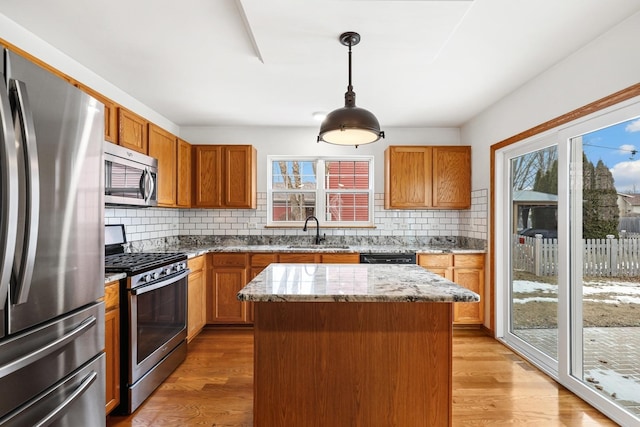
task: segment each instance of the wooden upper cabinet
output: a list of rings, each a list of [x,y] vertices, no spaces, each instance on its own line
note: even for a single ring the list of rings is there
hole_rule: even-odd
[[[418,146],[390,146],[385,152],[385,208],[402,208],[413,209],[431,206],[432,192],[431,178],[432,164],[432,155],[430,147]]]
[[[253,146],[245,145],[224,146],[223,154],[224,164],[224,186],[223,203],[225,207],[242,208],[256,208],[257,204],[257,193],[256,189],[257,181],[256,161],[257,154],[256,150]]]
[[[437,146],[432,149],[433,157],[433,206],[441,208],[470,208],[471,204],[471,154],[469,146],[449,146],[445,147]]]
[[[158,205],[167,207],[176,206],[176,198],[177,190],[176,186],[177,176],[177,138],[172,134],[153,124],[149,124],[149,141],[148,154],[158,160],[158,166],[157,193]]]
[[[104,135],[105,140],[116,144],[118,140],[118,123],[117,104],[113,101],[92,89],[77,82],[76,85],[79,89],[93,97],[104,105],[104,118],[105,122]]]
[[[118,107],[118,144],[129,149],[143,153],[148,155],[148,139],[147,132],[148,122],[142,117],[122,107]]]
[[[191,172],[192,150],[191,145],[182,139],[177,139],[177,187],[176,204],[180,207],[191,207]]]
[[[471,201],[471,155],[469,146],[390,146],[385,151],[385,209],[466,209],[470,207]]]
[[[257,208],[257,181],[256,149],[249,145],[199,145],[193,147],[192,157],[193,167],[193,191],[192,206],[197,207],[220,208]]]
[[[193,186],[193,192],[192,203],[194,207],[221,207],[222,153],[222,146],[212,145],[203,145],[201,146],[193,146],[192,156]]]

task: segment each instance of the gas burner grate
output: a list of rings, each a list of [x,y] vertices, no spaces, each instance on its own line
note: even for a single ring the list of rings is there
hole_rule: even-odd
[[[105,270],[108,272],[116,272],[135,273],[169,264],[186,259],[186,255],[182,253],[123,253],[111,255],[105,257]]]

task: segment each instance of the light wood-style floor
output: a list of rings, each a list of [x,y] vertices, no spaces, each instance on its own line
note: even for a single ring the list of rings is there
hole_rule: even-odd
[[[530,365],[497,341],[476,330],[456,330],[454,334],[453,353],[453,426],[616,426],[612,421]],[[131,416],[108,416],[107,427],[134,426],[182,426],[239,427],[252,426],[252,379],[253,355],[252,330],[230,330],[205,329],[189,346],[188,358],[147,401]]]

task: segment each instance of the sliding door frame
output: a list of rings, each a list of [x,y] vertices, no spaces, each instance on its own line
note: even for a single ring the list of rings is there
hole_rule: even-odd
[[[571,138],[629,119],[629,114],[637,115],[636,110],[640,112],[640,83],[514,136],[491,146],[490,217],[490,284],[488,300],[490,306],[489,329],[495,338],[503,337],[508,325],[504,325],[505,313],[505,286],[509,286],[509,279],[503,266],[496,264],[496,260],[510,259],[505,252],[504,242],[509,241],[504,234],[505,208],[496,204],[496,193],[501,196],[497,199],[503,202],[506,192],[504,178],[511,175],[505,168],[505,152],[515,151],[517,147],[509,149],[511,145],[530,142],[555,136],[558,147],[558,243],[558,255],[564,268],[559,270],[558,283],[571,284],[573,278],[581,277],[582,272],[571,266],[580,261],[569,253],[570,245],[581,244],[582,221],[570,221],[572,203],[577,196],[571,194],[568,187],[576,183],[570,180],[572,169],[578,166],[570,164]],[[584,327],[571,314],[571,310],[580,310],[582,305],[582,294],[569,286],[558,286],[558,373],[554,373],[543,361],[532,359],[532,363],[593,406],[624,426],[638,421],[635,417],[585,384],[578,373],[582,366],[582,333],[570,333]]]

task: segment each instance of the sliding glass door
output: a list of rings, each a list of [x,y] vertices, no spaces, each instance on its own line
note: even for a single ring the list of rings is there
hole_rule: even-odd
[[[570,186],[570,212],[579,220],[571,222],[570,281],[569,303],[571,339],[571,356],[568,374],[588,388],[596,400],[602,399],[619,406],[640,418],[640,209],[634,213],[634,201],[640,198],[640,156],[636,153],[640,146],[640,117],[629,120],[569,138],[571,170],[576,171]],[[579,128],[566,130],[571,133]]]
[[[495,190],[496,290],[496,333],[500,339],[569,389],[622,425],[640,425],[640,102],[635,100],[510,146],[496,152]]]
[[[509,314],[508,333],[510,342],[521,351],[525,350],[550,372],[557,374],[558,332],[557,215],[558,186],[557,181],[557,161],[558,151],[556,145],[546,146],[551,140],[543,139],[527,147],[529,151],[524,153],[519,150],[512,152],[508,160],[509,184],[507,189],[509,194],[508,205],[510,209],[508,235],[510,242],[510,265],[508,277],[507,301]]]

